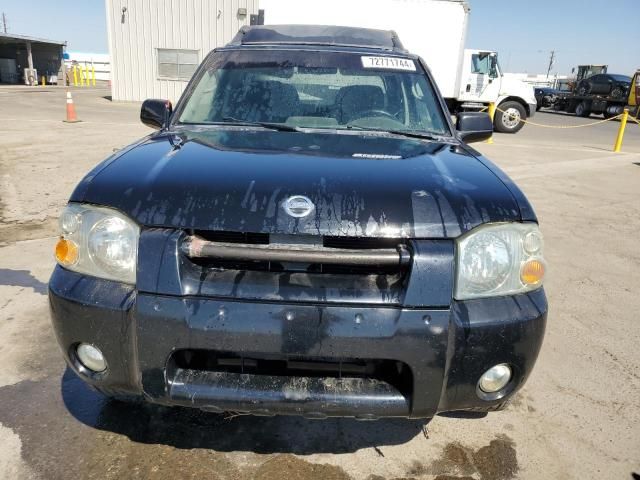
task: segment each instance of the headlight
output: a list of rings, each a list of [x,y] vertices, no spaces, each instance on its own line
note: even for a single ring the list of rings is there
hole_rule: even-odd
[[[455,298],[459,300],[496,296],[509,295],[531,291],[541,287],[546,267],[543,256],[543,239],[537,225],[532,223],[512,223],[482,226],[461,237],[457,242],[457,270]]]
[[[61,237],[56,246],[55,255],[59,264],[70,270],[106,279],[132,284],[136,283],[136,271],[139,228],[134,222],[118,211],[107,208],[78,204],[68,204],[60,218]]]

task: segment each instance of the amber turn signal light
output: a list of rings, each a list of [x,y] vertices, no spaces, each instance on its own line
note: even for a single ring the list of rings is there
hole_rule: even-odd
[[[545,265],[541,260],[533,259],[526,262],[523,266],[521,270],[521,279],[524,285],[536,285],[541,284],[545,274]]]
[[[60,238],[57,243],[55,249],[55,255],[56,259],[61,265],[65,266],[69,266],[75,264],[78,259],[78,248],[76,244],[72,241],[62,238]]]

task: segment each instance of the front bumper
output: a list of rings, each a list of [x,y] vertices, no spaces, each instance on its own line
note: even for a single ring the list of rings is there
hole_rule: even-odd
[[[383,417],[425,418],[450,410],[489,409],[512,395],[524,384],[537,358],[545,331],[547,304],[543,289],[524,295],[452,303],[450,308],[405,308],[381,306],[341,305],[224,300],[195,296],[176,296],[141,293],[131,287],[78,274],[56,267],[49,285],[49,295],[54,329],[67,362],[86,382],[107,391],[140,396],[157,404],[190,406],[213,411],[244,411],[262,415],[295,414],[315,418],[330,416],[351,416],[364,419]],[[408,394],[387,383],[365,378],[284,377],[185,369],[171,364],[172,354],[181,349],[222,352],[246,356],[276,356],[280,358],[390,360],[403,363],[411,369],[411,387]],[[500,397],[482,400],[477,392],[478,378],[489,368],[501,362],[511,365],[515,377]],[[81,342],[94,344],[104,352],[109,367],[104,374],[89,375],[75,358],[74,349]]]

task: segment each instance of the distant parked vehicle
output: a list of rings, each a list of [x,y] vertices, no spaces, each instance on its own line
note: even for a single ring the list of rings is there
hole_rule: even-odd
[[[631,90],[632,78],[626,75],[605,73],[606,66],[580,66],[575,82],[575,86],[572,91],[559,94],[553,105],[554,110],[569,112],[582,117],[588,117],[593,114],[601,114],[606,118],[612,118],[623,113],[624,108],[628,106]],[[580,76],[591,71],[598,72],[602,72],[587,76]]]
[[[576,91],[577,95],[601,95],[613,98],[624,98],[628,96],[631,83],[631,77],[625,75],[611,74],[597,74],[580,81],[577,86]]]
[[[537,104],[536,111],[538,111],[542,108],[549,108],[553,106],[558,96],[561,92],[555,89],[547,87],[535,87],[535,96]]]

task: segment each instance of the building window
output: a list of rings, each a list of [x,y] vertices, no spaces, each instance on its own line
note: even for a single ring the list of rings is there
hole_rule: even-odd
[[[158,55],[158,77],[162,79],[167,79],[190,80],[196,69],[199,63],[198,54],[198,50],[162,49],[157,49]]]

